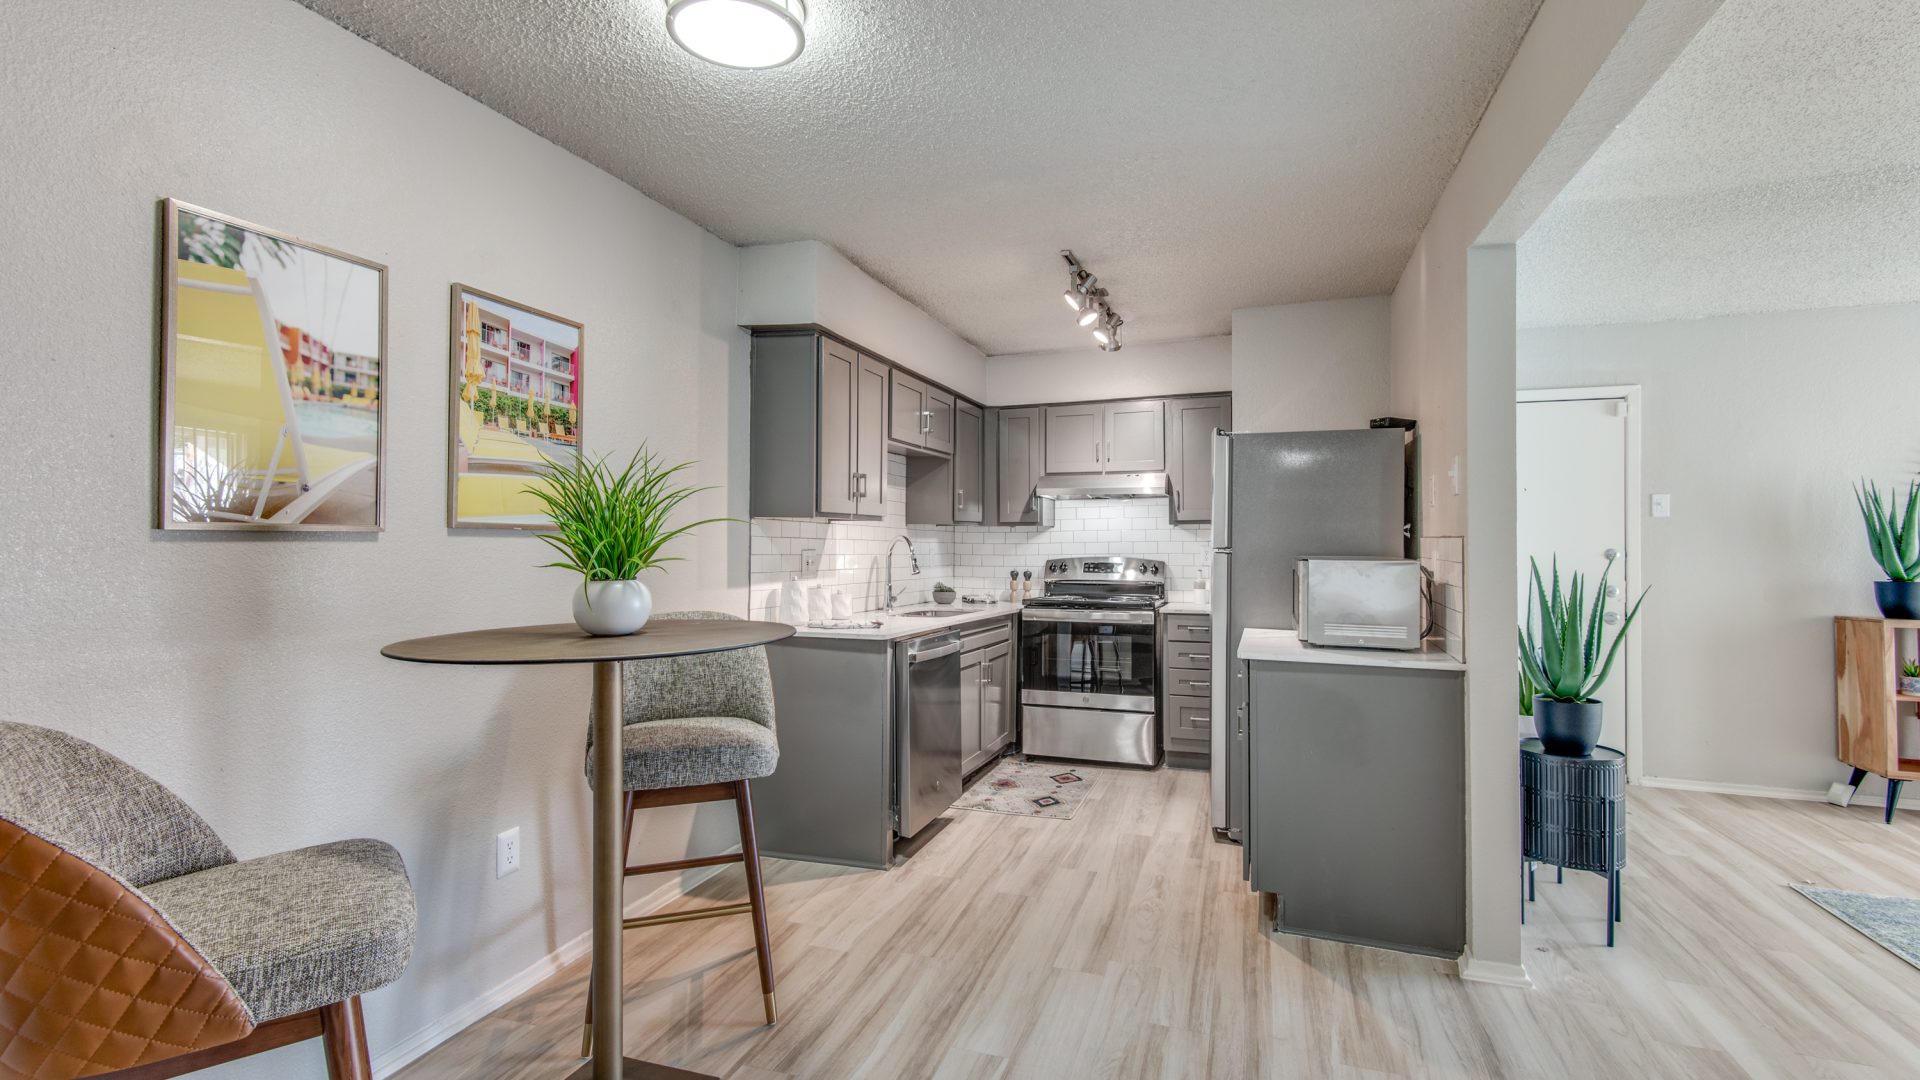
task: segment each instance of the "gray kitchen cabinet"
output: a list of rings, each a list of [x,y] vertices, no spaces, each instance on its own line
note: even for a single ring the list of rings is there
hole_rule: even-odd
[[[889,373],[889,404],[888,437],[892,442],[919,448],[925,448],[927,427],[927,387],[922,381],[896,368]]]
[[[1170,765],[1204,765],[1211,754],[1211,657],[1212,617],[1207,612],[1162,614],[1160,628],[1163,747]]]
[[[980,407],[966,401],[959,401],[954,404],[952,445],[955,523],[979,524],[984,522],[984,413]]]
[[[1105,436],[1103,464],[1105,472],[1160,472],[1167,468],[1165,403],[1159,400],[1108,403],[1105,407],[1104,424]]]
[[[1033,491],[1045,471],[1043,410],[1038,406],[995,410],[994,460],[991,472],[996,480],[995,519],[999,525],[1040,524],[1040,507]]]
[[[1103,471],[1105,431],[1105,406],[1099,404],[1050,406],[1045,408],[1045,473],[1098,473]]]
[[[929,452],[952,455],[955,450],[956,426],[956,400],[953,395],[937,387],[929,385],[924,389],[927,414],[926,433],[924,445]]]
[[[1458,956],[1465,941],[1465,858],[1464,695],[1460,672],[1255,661],[1249,667],[1245,854],[1254,890],[1276,896],[1274,926],[1282,931],[1450,957]]]
[[[884,506],[887,365],[825,335],[812,332],[755,334],[752,347],[750,445],[750,513],[754,516],[880,519]]]
[[[906,460],[906,523],[910,525],[935,525],[978,524],[984,521],[983,463],[984,411],[972,402],[957,399],[948,410],[953,419],[951,456],[907,455]]]
[[[955,398],[951,393],[929,384],[898,368],[890,368],[887,438],[912,454],[921,452],[943,456],[952,454],[954,447],[954,418]]]
[[[1231,395],[1172,399],[1167,404],[1167,462],[1171,491],[1169,506],[1170,521],[1174,524],[1200,524],[1211,522],[1213,485],[1212,437],[1215,429],[1231,429]]]
[[[970,773],[988,763],[1013,742],[1014,676],[1012,662],[1013,626],[1009,619],[978,628],[970,627],[962,635],[961,714],[963,758],[962,773]]]
[[[1046,407],[1046,472],[1053,473],[1154,472],[1166,470],[1165,402],[1152,400],[1052,406]]]

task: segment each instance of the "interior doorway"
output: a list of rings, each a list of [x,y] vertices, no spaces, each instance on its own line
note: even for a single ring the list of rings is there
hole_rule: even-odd
[[[1616,632],[1641,588],[1637,556],[1640,550],[1640,388],[1634,385],[1518,391],[1516,398],[1517,543],[1521,624],[1526,626],[1531,558],[1537,558],[1550,588],[1551,562],[1557,556],[1562,578],[1579,571],[1592,589],[1611,556],[1614,562],[1603,619]],[[1641,776],[1642,723],[1640,633],[1630,634],[1609,678],[1597,695],[1607,702],[1600,743],[1625,751],[1630,781]]]

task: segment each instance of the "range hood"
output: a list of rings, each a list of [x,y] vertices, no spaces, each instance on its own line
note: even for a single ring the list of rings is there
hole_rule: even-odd
[[[1138,473],[1065,473],[1043,475],[1036,485],[1035,496],[1042,499],[1122,499],[1148,497],[1167,497],[1170,492],[1170,476],[1164,472]]]

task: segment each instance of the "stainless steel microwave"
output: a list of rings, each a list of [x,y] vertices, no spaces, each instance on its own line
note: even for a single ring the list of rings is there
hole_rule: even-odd
[[[1405,559],[1350,557],[1303,557],[1295,563],[1295,618],[1301,640],[1311,645],[1412,650],[1420,647],[1425,630],[1426,574],[1417,561]]]

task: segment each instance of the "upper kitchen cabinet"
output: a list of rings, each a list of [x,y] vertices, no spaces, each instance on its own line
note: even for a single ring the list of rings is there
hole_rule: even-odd
[[[984,520],[984,410],[970,401],[958,400],[952,404],[953,430],[950,456],[910,455],[906,458],[906,522],[911,525],[981,524]]]
[[[752,346],[750,446],[750,514],[756,517],[818,517],[880,519],[884,502],[889,366],[823,334],[803,332],[756,334]]]
[[[1032,525],[1041,523],[1041,503],[1035,496],[1035,489],[1045,470],[1044,414],[1040,406],[998,409],[989,428],[993,431],[990,471],[995,480],[994,509],[996,522],[1001,525]]]
[[[1169,510],[1171,522],[1175,524],[1198,524],[1211,522],[1213,482],[1212,437],[1214,430],[1231,428],[1231,395],[1172,399],[1167,404],[1167,469],[1170,479],[1171,494]]]
[[[1045,462],[1048,473],[1158,472],[1167,469],[1166,424],[1166,402],[1157,399],[1077,405],[1048,406],[1045,411],[1046,428]]]
[[[945,455],[954,451],[954,396],[938,387],[928,384],[906,372],[896,368],[891,370],[888,415],[888,439],[912,453],[916,451]]]

